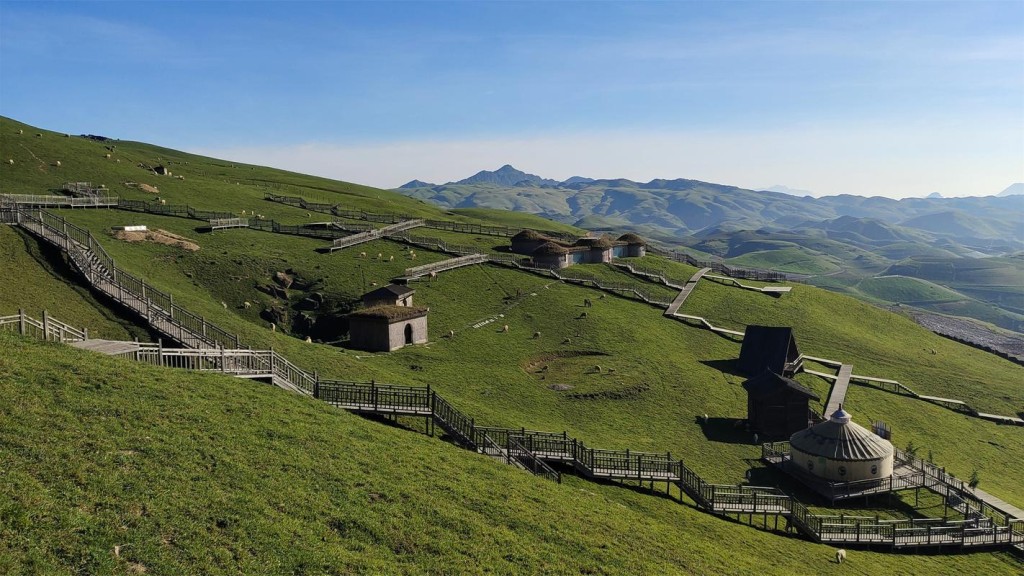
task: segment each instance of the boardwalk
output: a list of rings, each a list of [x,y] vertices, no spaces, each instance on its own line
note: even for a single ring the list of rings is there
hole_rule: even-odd
[[[249,228],[249,220],[245,218],[218,218],[209,220],[209,229],[214,230],[232,228]]]
[[[385,226],[381,228],[369,230],[334,240],[332,244],[328,249],[331,252],[382,238],[394,233],[400,232],[425,225],[423,220],[407,220],[398,223]]]
[[[690,278],[673,301],[666,310],[664,314],[667,316],[675,315],[692,292],[699,280],[712,269],[710,268],[702,268]]]
[[[852,364],[842,364],[839,369],[838,373],[832,386],[825,410],[825,415],[829,416],[838,410],[844,402],[846,394],[848,389],[853,368]]]
[[[469,255],[452,258],[420,266],[408,268],[405,271],[403,279],[407,281],[425,276],[433,273],[437,273],[475,264],[484,263],[489,261],[489,257],[484,254],[471,254]]]
[[[729,284],[748,290],[777,295],[790,292],[792,288],[788,286],[763,286],[761,287],[744,284],[733,278],[707,274],[706,278],[715,280]]]
[[[133,355],[138,352],[140,348],[138,342],[122,341],[117,341],[98,339],[89,339],[71,343],[73,347],[113,356],[122,356]]]

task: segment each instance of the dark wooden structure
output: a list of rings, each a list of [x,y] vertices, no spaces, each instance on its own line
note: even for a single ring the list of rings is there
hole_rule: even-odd
[[[747,420],[752,430],[769,437],[789,437],[796,432],[806,429],[811,422],[811,413],[808,404],[810,400],[821,401],[813,391],[791,379],[779,375],[768,370],[764,370],[761,375],[751,378],[742,384],[748,395],[748,411]]]
[[[404,285],[390,284],[367,293],[362,296],[364,306],[368,308],[381,305],[396,306],[412,306],[412,297],[416,290]]]
[[[761,375],[766,369],[776,374],[784,376],[791,376],[799,370],[801,357],[791,327],[776,327],[751,325],[746,328],[739,358],[739,369],[748,376],[753,377]]]

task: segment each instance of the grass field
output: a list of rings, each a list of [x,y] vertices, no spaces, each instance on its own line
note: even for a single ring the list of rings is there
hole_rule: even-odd
[[[152,481],[165,488],[147,494],[167,516],[147,519],[144,563],[158,571],[267,572],[358,572],[763,573],[766,552],[779,573],[823,573],[829,549],[735,525],[648,494],[571,478],[560,488],[412,433],[372,423],[251,383],[150,370],[49,346],[38,347],[5,338],[0,383],[28,396],[3,406],[19,420],[0,419],[7,438],[43,438],[51,421],[63,421],[47,455],[25,448],[14,451],[25,470],[45,459],[49,464],[0,487],[34,486],[2,520],[10,534],[20,533],[23,518],[55,518],[36,539],[58,544],[32,548],[33,536],[19,537],[4,557],[13,568],[61,566],[103,572],[129,569],[108,556],[125,516],[103,512],[134,501],[120,495]],[[740,483],[749,469],[755,478],[767,477],[752,437],[731,425],[747,413],[743,377],[735,372],[737,342],[663,317],[658,308],[513,269],[479,265],[443,273],[434,281],[414,283],[416,304],[429,306],[431,343],[386,354],[370,354],[303,340],[300,333],[270,332],[267,310],[287,309],[313,290],[326,294],[331,314],[341,314],[360,294],[413,266],[405,246],[385,240],[330,254],[316,252],[326,241],[247,230],[199,233],[197,221],[107,210],[62,212],[90,229],[120,266],[173,294],[176,302],[235,333],[250,347],[272,348],[324,377],[432,386],[479,423],[568,432],[594,446],[673,452],[710,482]],[[854,363],[855,373],[899,380],[921,393],[965,399],[984,411],[1012,414],[1024,409],[1023,368],[991,355],[939,337],[900,317],[849,298],[802,284],[780,298],[702,281],[682,310],[734,329],[750,324],[792,325],[803,353]],[[890,393],[852,386],[846,404],[862,425],[881,418],[894,427],[897,446],[913,443],[961,478],[979,468],[984,489],[1019,505],[1024,502],[1022,428],[999,426]],[[205,169],[175,192],[180,200],[207,209],[227,209],[232,202],[290,223],[308,222],[302,210],[264,201],[260,185],[315,200],[340,199],[373,211],[407,210],[433,217],[442,212],[383,191],[253,167],[249,185],[241,182],[245,167],[118,141],[117,149],[182,160],[183,171]],[[57,263],[30,257],[40,247],[11,230],[0,228],[3,259],[28,271],[40,293],[18,297],[20,285],[7,278],[0,293],[10,308],[52,306],[53,316],[113,334],[115,324],[84,291],[69,288],[54,276]],[[1000,553],[950,557],[858,553],[860,560],[841,567],[866,573],[1012,573],[1015,565]],[[106,163],[98,143],[46,133],[26,147],[8,137],[13,123],[3,120],[0,147],[15,154],[72,158],[62,165]],[[202,247],[196,253],[158,244],[121,242],[105,231],[131,222],[192,237]],[[127,483],[116,467],[94,479],[84,471],[100,470],[119,441],[147,457]],[[35,190],[56,168],[17,164],[0,172],[5,189]],[[683,283],[695,269],[649,255],[638,262]],[[286,269],[303,281],[284,299],[259,290]],[[162,443],[150,453],[134,449],[133,421],[147,422]],[[86,518],[58,496],[65,485],[89,493]],[[171,511],[171,489],[196,497],[183,514]],[[78,394],[83,413],[51,414]],[[824,400],[829,386],[819,377],[800,375]],[[578,268],[601,277],[629,278],[605,266]],[[181,535],[182,548],[163,549],[163,531]],[[503,241],[499,238],[449,234],[456,243]],[[448,257],[418,248],[416,265]],[[70,480],[54,463],[75,454]],[[184,470],[161,485],[160,475],[174,465]],[[359,257],[363,252],[397,257],[393,261]],[[717,424],[701,427],[696,416],[707,413]],[[97,384],[114,396],[89,397]],[[492,214],[475,211],[459,217],[488,219]],[[516,215],[485,222],[526,222]],[[63,549],[58,542],[67,535],[77,539]]]
[[[853,550],[842,567],[830,563],[832,548],[774,534],[705,515],[689,506],[611,485],[587,483],[570,477],[560,486],[420,434],[371,422],[271,387],[215,375],[199,375],[147,367],[54,345],[37,344],[0,333],[0,442],[5,448],[0,504],[0,571],[5,573],[204,574],[488,573],[503,574],[740,574],[1015,573],[1021,564],[1005,554],[973,554],[960,556],[898,555]]]

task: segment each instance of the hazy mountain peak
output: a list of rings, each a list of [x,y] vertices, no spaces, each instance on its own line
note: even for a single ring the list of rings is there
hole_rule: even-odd
[[[501,186],[514,186],[522,183],[542,185],[559,185],[557,181],[543,178],[539,176],[521,171],[508,164],[507,164],[494,171],[483,170],[468,178],[452,183],[459,185],[486,184],[493,184]]]
[[[997,196],[1002,197],[1016,195],[1024,195],[1024,183],[1014,183],[1001,192]]]
[[[944,197],[938,192],[934,192],[927,195],[926,198],[933,199],[939,199]]]
[[[813,192],[805,190],[792,188],[784,185],[773,185],[773,186],[761,189],[761,191],[774,192],[782,193],[797,196],[814,196]]]
[[[432,183],[417,180],[419,179],[415,179],[400,186],[399,185],[399,189],[409,189],[425,187],[433,187],[437,185]]]

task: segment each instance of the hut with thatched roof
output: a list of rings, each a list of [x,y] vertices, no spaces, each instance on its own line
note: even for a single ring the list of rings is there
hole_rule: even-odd
[[[797,432],[805,429],[811,424],[812,416],[809,406],[809,400],[821,401],[813,391],[792,379],[781,376],[766,369],[759,375],[745,381],[742,386],[747,391],[748,403],[747,419],[750,429],[767,437],[787,438]]]
[[[534,266],[557,269],[564,268],[570,265],[571,261],[569,257],[569,249],[554,242],[547,242],[539,246],[531,255]]]
[[[545,235],[533,230],[526,229],[511,237],[511,251],[518,254],[531,255],[541,246],[546,243],[554,241],[553,239]]]
[[[616,257],[643,257],[646,253],[646,241],[640,236],[634,233],[626,233],[618,237],[616,244],[620,246],[624,244],[624,250],[620,253],[615,254]]]
[[[425,307],[385,305],[379,305],[354,312],[348,315],[351,347],[359,350],[372,351],[393,351],[407,345],[427,343],[428,339],[427,314],[429,309]]]

